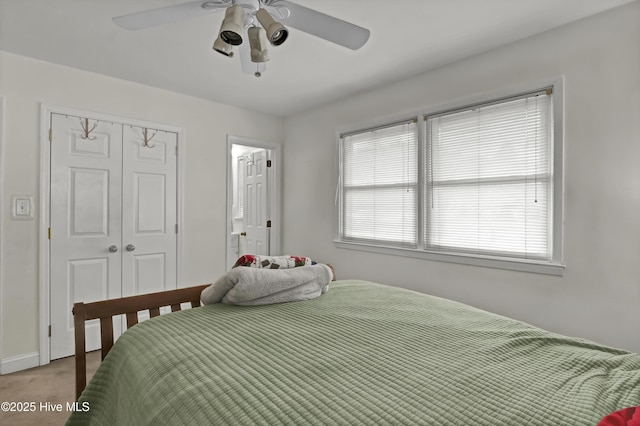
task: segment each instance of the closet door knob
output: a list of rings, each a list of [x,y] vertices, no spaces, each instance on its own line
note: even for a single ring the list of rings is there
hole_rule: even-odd
[[[128,244],[125,248],[126,250],[130,252],[135,250],[135,246],[132,244]]]
[[[112,245],[108,247],[108,251],[111,253],[114,253],[118,251],[118,247],[116,245]]]

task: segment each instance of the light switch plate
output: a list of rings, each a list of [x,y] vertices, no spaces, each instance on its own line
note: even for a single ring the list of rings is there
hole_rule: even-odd
[[[32,196],[22,195],[16,195],[12,197],[12,218],[18,220],[28,220],[33,219],[34,202]]]

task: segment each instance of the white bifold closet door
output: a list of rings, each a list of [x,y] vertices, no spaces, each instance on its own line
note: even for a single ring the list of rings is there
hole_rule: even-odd
[[[142,128],[125,124],[83,119],[53,113],[51,117],[50,266],[51,360],[71,355],[74,349],[72,306],[76,301],[90,302],[176,288],[177,280],[176,260],[177,252],[177,133],[147,130],[147,143]],[[87,351],[99,348],[99,322],[87,323]],[[114,334],[116,338],[121,332],[121,319],[114,322]]]

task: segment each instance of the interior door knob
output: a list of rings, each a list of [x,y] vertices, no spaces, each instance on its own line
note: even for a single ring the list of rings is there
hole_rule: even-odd
[[[126,250],[130,252],[135,250],[135,246],[132,244],[128,244],[125,248]]]
[[[108,251],[111,253],[114,253],[118,251],[118,247],[116,245],[112,245],[108,247]]]
[[[248,234],[245,232],[241,232],[240,234],[241,236],[245,236]]]

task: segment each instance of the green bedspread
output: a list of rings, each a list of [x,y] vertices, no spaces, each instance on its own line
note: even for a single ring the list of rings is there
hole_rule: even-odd
[[[315,424],[338,425],[596,425],[604,415],[626,407],[640,405],[640,355],[552,333],[526,324],[443,299],[373,283],[352,280],[333,282],[327,294],[313,300],[265,306],[243,307],[217,304],[160,316],[133,327],[120,337],[79,399],[89,403],[89,412],[75,412],[67,423],[73,425],[294,425]]]

